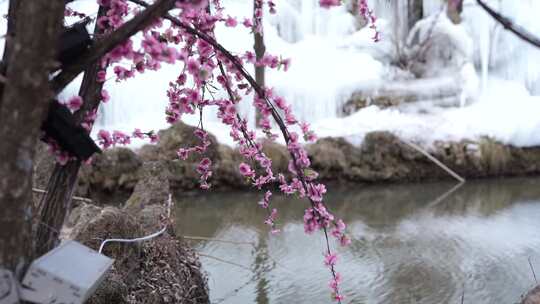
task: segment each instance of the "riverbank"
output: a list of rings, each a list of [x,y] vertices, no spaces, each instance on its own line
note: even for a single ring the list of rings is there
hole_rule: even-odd
[[[84,167],[80,175],[77,194],[108,204],[123,204],[131,194],[137,184],[147,172],[149,166],[160,167],[154,173],[162,183],[166,181],[174,192],[181,192],[197,190],[199,177],[195,169],[201,156],[192,156],[185,161],[179,160],[176,154],[177,148],[193,146],[197,143],[193,135],[193,127],[180,123],[160,132],[160,142],[156,145],[146,145],[136,150],[125,148],[114,148],[96,156],[91,164]],[[326,182],[351,183],[395,183],[432,181],[453,179],[450,175],[406,141],[388,132],[371,132],[366,135],[361,145],[354,145],[342,138],[322,138],[315,143],[307,146],[313,169],[317,171],[321,180]],[[423,148],[442,163],[466,179],[511,177],[516,176],[531,176],[540,174],[540,147],[517,147],[500,143],[485,136],[477,141],[470,140],[452,141],[436,141],[431,146]],[[238,165],[243,160],[237,149],[221,144],[211,134],[210,139],[212,143],[205,156],[213,160],[213,175],[210,181],[214,189],[226,190],[231,189],[245,189],[250,187],[238,171]],[[289,157],[285,147],[276,143],[264,142],[263,150],[272,160],[272,164],[275,172],[287,172]]]

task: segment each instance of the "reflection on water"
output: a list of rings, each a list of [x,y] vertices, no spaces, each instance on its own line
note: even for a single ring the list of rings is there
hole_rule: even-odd
[[[460,303],[463,292],[467,303],[515,303],[534,282],[528,261],[529,256],[534,267],[540,270],[540,179],[509,179],[503,180],[469,182],[451,192],[454,185],[446,183],[382,186],[358,186],[359,189],[330,187],[327,203],[333,211],[348,223],[348,229],[353,241],[348,248],[338,248],[340,255],[338,269],[344,277],[343,289],[349,303]],[[306,201],[277,196],[272,202],[279,209],[282,234],[275,236],[269,235],[268,229],[263,223],[265,212],[256,204],[260,197],[259,193],[227,193],[178,198],[177,222],[181,234],[244,242],[253,242],[254,246],[215,242],[194,242],[195,248],[206,255],[245,265],[247,269],[202,256],[203,267],[208,272],[212,303],[331,303],[328,286],[329,274],[323,263],[324,242],[321,234],[304,235],[302,217]]]

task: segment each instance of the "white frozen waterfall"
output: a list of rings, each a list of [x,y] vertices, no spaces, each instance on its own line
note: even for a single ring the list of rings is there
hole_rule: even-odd
[[[267,70],[267,85],[271,86],[291,104],[299,120],[316,121],[339,116],[341,106],[354,90],[367,81],[374,81],[380,78],[384,65],[365,53],[339,47],[343,40],[356,32],[355,19],[344,7],[327,10],[318,7],[318,0],[282,0],[276,1],[278,13],[274,15],[266,15],[264,27],[267,52],[292,59],[292,65],[288,72]],[[111,102],[102,107],[103,117],[100,122],[103,127],[129,129],[140,124],[146,127],[162,128],[166,126],[163,113],[166,105],[165,93],[168,81],[175,79],[180,67],[166,66],[158,73],[150,72],[138,76],[133,80],[118,84],[113,83],[107,86],[111,94]],[[249,31],[241,26],[232,29],[221,26],[216,29],[217,39],[233,52],[244,52],[253,48],[253,37]],[[225,0],[226,14],[237,16],[241,20],[252,15],[252,6],[245,0]],[[240,109],[243,114],[252,117],[251,96],[247,96],[242,102]],[[205,120],[209,126],[218,122],[212,113],[205,113]],[[188,123],[195,123],[196,118],[185,117]],[[141,122],[141,113],[145,118]]]
[[[380,110],[369,107],[350,117],[342,118],[341,108],[353,92],[380,83],[391,81],[396,69],[389,66],[396,58],[395,41],[404,41],[407,26],[406,0],[368,0],[379,20],[377,24],[383,35],[382,41],[376,44],[371,41],[372,32],[369,28],[358,29],[357,19],[344,7],[325,10],[318,8],[318,0],[276,0],[278,14],[265,16],[265,39],[268,52],[293,59],[290,71],[267,71],[267,84],[291,103],[296,114],[302,120],[313,122],[320,135],[350,135],[380,129],[393,130],[411,138],[423,137],[446,138],[458,138],[477,135],[467,130],[471,128],[506,141],[526,145],[540,141],[540,136],[534,137],[533,133],[516,131],[514,124],[506,126],[510,131],[501,130],[500,121],[510,113],[507,103],[514,103],[513,109],[525,116],[537,107],[528,94],[540,94],[540,67],[534,65],[540,61],[540,51],[526,44],[499,26],[471,0],[466,0],[463,15],[464,28],[474,43],[473,59],[476,72],[482,79],[483,97],[478,98],[486,108],[476,108],[475,103],[455,113],[451,109],[436,117],[412,115],[394,109]],[[163,114],[167,103],[166,92],[168,81],[175,79],[181,66],[165,66],[160,72],[149,72],[125,83],[107,82],[107,88],[111,94],[111,101],[102,107],[102,116],[99,127],[129,131],[136,127],[159,129],[167,126]],[[540,33],[540,24],[535,13],[540,11],[540,0],[488,0],[489,4],[534,33]],[[241,26],[232,29],[221,26],[216,30],[217,39],[235,53],[251,50],[253,46],[253,35]],[[224,0],[226,15],[237,16],[241,20],[252,15],[251,0]],[[205,126],[223,141],[227,143],[227,132],[209,111],[205,115]],[[445,7],[442,0],[423,0],[424,14],[437,14]],[[479,125],[477,114],[493,109],[497,105],[501,111],[493,114],[499,120]],[[540,123],[531,116],[530,120],[518,123],[525,130],[540,130]],[[240,107],[243,115],[252,117],[251,96],[246,96]],[[70,95],[76,93],[75,84],[63,94]],[[198,117],[186,117],[184,121],[195,124]],[[79,0],[73,4],[80,3],[95,3],[95,0]],[[472,66],[465,72],[474,76],[475,72]],[[443,128],[439,133],[432,130]],[[463,124],[456,126],[456,120]]]

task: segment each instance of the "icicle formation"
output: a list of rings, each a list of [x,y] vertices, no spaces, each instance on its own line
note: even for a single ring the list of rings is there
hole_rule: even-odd
[[[167,90],[168,104],[165,114],[166,121],[171,124],[180,121],[185,114],[201,113],[207,106],[218,107],[217,118],[230,128],[230,135],[237,144],[245,161],[239,165],[239,171],[251,185],[264,192],[264,196],[258,204],[269,213],[265,221],[273,233],[279,233],[277,226],[278,211],[271,206],[272,189],[277,182],[282,193],[309,199],[310,207],[305,210],[304,219],[305,233],[311,233],[322,230],[325,236],[326,245],[324,262],[333,276],[330,284],[333,298],[340,303],[343,297],[338,288],[342,278],[336,270],[337,254],[331,250],[329,234],[345,247],[351,241],[345,234],[345,223],[334,216],[324,204],[325,185],[316,181],[318,174],[310,168],[311,163],[306,151],[300,143],[300,137],[309,142],[315,141],[316,137],[307,123],[299,121],[292,112],[291,106],[271,89],[260,87],[244,68],[246,64],[256,64],[272,69],[287,69],[291,62],[278,56],[266,54],[259,60],[249,50],[242,54],[232,54],[215,40],[214,29],[219,22],[228,27],[236,27],[240,24],[250,31],[261,31],[263,9],[256,11],[252,19],[244,19],[241,23],[233,16],[225,16],[220,0],[212,0],[212,12],[208,0],[192,1],[176,1],[175,13],[155,22],[138,35],[139,40],[129,39],[102,58],[102,67],[110,67],[114,73],[113,79],[118,82],[128,80],[148,70],[159,70],[163,64],[173,64],[179,62],[183,64],[175,80],[171,81]],[[262,146],[254,131],[248,128],[247,120],[239,115],[236,110],[241,97],[254,92],[253,105],[260,114],[260,126],[268,139],[273,141],[280,136],[271,129],[271,119],[276,122],[285,141],[291,157],[287,172],[273,173],[271,159],[262,152]],[[120,27],[132,15],[148,4],[138,0],[97,0],[98,4],[107,9],[107,13],[97,20],[97,25],[108,33]],[[105,148],[120,144],[129,144],[132,138],[148,138],[157,142],[157,136],[152,132],[143,133],[139,128],[130,135],[119,131],[99,130],[98,141]],[[178,147],[178,158],[186,160],[192,152],[203,155],[211,144],[201,121],[194,134],[200,141],[199,145],[192,147]],[[201,189],[209,189],[212,172],[212,160],[203,157],[196,169],[200,176]],[[360,13],[368,19],[374,28],[375,19],[365,0],[359,0]],[[271,15],[276,11],[275,3],[269,0],[259,0]],[[339,0],[320,0],[320,6],[328,8],[342,4]],[[216,99],[213,94],[219,87],[228,93],[228,98]],[[80,107],[80,100],[73,98],[67,102],[71,108]],[[90,113],[86,127],[91,128],[97,113]],[[106,71],[98,74],[99,82],[106,82]],[[104,103],[110,98],[105,89],[101,94]],[[300,133],[289,130],[293,126],[299,127]],[[380,39],[377,32],[373,40]]]

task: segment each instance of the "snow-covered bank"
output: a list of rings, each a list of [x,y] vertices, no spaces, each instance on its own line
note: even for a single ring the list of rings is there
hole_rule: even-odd
[[[428,146],[437,141],[458,141],[464,139],[478,140],[481,136],[488,136],[503,143],[523,147],[540,145],[540,97],[530,96],[525,88],[516,83],[495,79],[491,79],[487,93],[481,96],[478,102],[462,108],[437,108],[426,102],[394,108],[380,109],[374,106],[365,108],[348,117],[324,120],[314,124],[314,128],[320,137],[337,137],[342,136],[348,138],[351,142],[359,144],[367,133],[375,131],[389,131],[407,140],[419,142]]]

